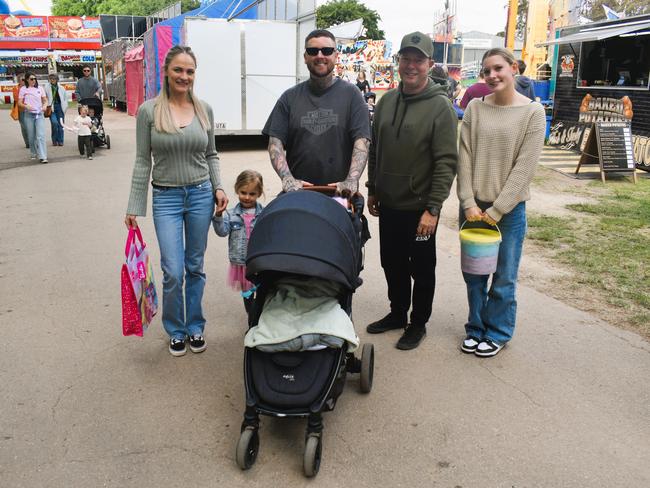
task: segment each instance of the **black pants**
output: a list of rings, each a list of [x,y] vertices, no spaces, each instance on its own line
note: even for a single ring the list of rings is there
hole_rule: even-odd
[[[92,141],[92,135],[88,135],[86,136],[78,136],[78,148],[81,156],[85,155],[84,154],[84,148],[86,157],[91,157],[93,152]]]
[[[388,287],[388,295],[392,313],[406,316],[411,305],[411,279],[413,279],[413,305],[410,319],[411,325],[424,326],[431,316],[435,287],[436,247],[435,240],[437,228],[433,235],[425,237],[416,237],[416,231],[423,211],[401,211],[381,206],[379,219],[381,264],[384,271]]]

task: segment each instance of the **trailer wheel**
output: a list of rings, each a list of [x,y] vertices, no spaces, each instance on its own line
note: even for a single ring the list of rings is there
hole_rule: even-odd
[[[236,461],[238,466],[243,470],[248,470],[255,463],[259,447],[259,437],[258,430],[253,427],[246,427],[241,433],[236,450]]]
[[[368,393],[371,391],[372,387],[374,372],[374,344],[363,344],[361,361],[360,384],[360,391],[363,393]]]

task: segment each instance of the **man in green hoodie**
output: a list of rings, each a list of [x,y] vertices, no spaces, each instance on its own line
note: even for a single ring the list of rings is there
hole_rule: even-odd
[[[368,206],[370,215],[379,217],[381,263],[387,282],[391,313],[366,327],[369,333],[379,333],[394,329],[405,329],[395,347],[405,350],[416,348],[426,336],[426,324],[431,315],[435,284],[436,250],[435,239],[439,215],[444,201],[448,196],[456,172],[457,158],[457,116],[447,96],[445,88],[435,84],[427,77],[432,65],[433,45],[431,39],[421,32],[414,32],[402,38],[398,69],[401,80],[399,87],[386,93],[376,105],[368,168]],[[406,318],[411,305],[411,279],[413,279],[412,307],[409,324]]]

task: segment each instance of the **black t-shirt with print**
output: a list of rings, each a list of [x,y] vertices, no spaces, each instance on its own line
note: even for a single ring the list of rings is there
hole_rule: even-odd
[[[298,84],[284,92],[278,100],[263,129],[263,134],[277,138],[284,144],[288,164],[293,176],[298,179],[317,185],[323,185],[343,181],[348,175],[354,141],[359,138],[370,138],[370,132],[368,110],[361,93],[355,85],[335,78],[332,85],[319,95],[310,90],[309,81]]]

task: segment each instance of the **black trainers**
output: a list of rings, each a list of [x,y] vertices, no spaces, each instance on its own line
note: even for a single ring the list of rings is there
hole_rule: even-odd
[[[400,329],[404,329],[407,324],[406,318],[405,316],[401,318],[392,312],[383,318],[368,325],[366,329],[368,333],[373,334],[377,334],[385,332],[389,330]]]
[[[182,356],[186,354],[186,343],[185,339],[171,338],[169,345],[169,350],[170,354],[177,357]]]
[[[474,354],[479,357],[492,357],[498,354],[503,348],[506,344],[500,344],[493,341],[489,339],[485,339],[478,344]]]
[[[462,352],[470,354],[475,352],[478,346],[481,341],[473,337],[468,335],[463,341],[460,348]]]
[[[409,325],[405,330],[403,334],[396,344],[396,348],[403,350],[410,350],[418,347],[426,335],[426,327],[424,326]]]
[[[190,346],[190,350],[194,353],[200,353],[204,351],[207,347],[207,345],[203,336],[199,334],[194,335],[190,336],[189,341]]]

